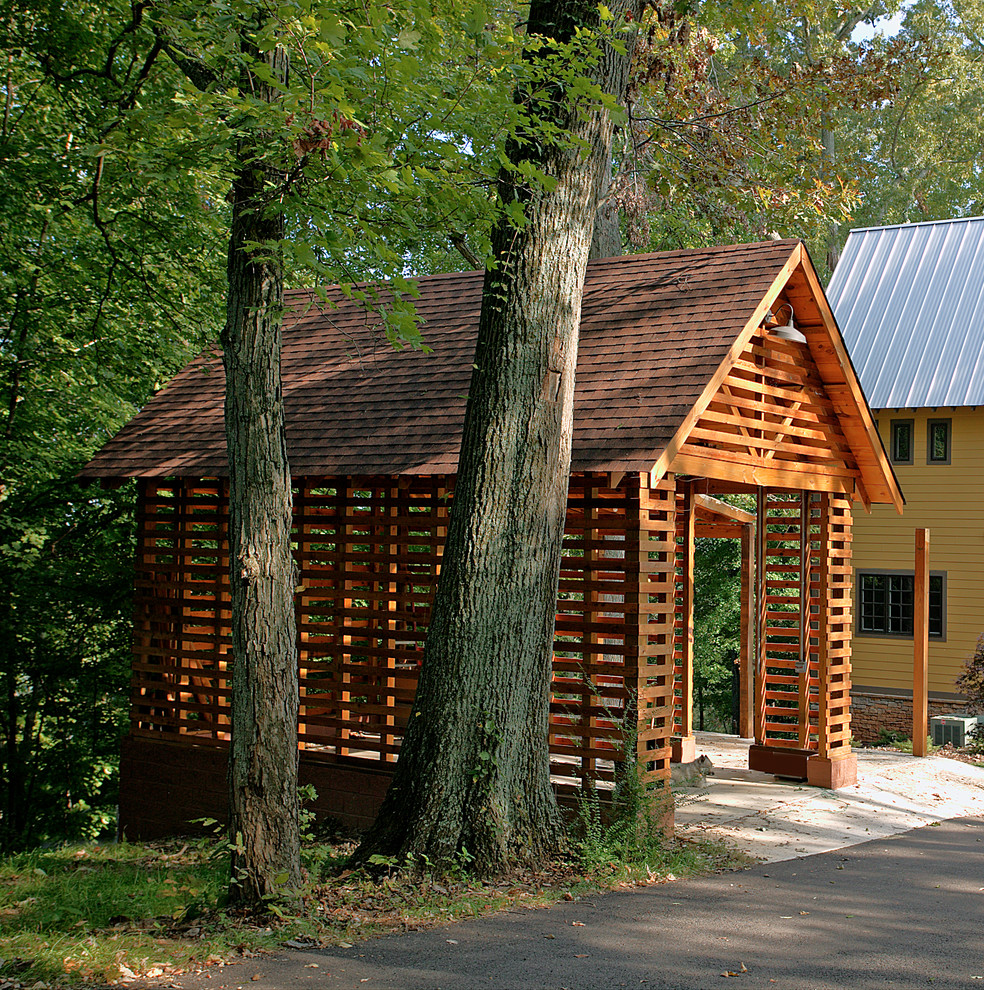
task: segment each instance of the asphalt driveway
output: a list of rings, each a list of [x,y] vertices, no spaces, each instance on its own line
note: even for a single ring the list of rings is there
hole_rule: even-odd
[[[297,951],[284,956],[254,959],[237,966],[176,980],[170,985],[188,990],[247,988],[369,988],[383,990],[470,990],[474,988],[576,990],[624,987],[672,990],[739,990],[861,990],[865,988],[946,988],[963,990],[984,984],[984,817],[952,820],[823,854],[770,863],[744,871],[609,894],[538,911],[516,911],[445,928],[368,940],[349,949]]]

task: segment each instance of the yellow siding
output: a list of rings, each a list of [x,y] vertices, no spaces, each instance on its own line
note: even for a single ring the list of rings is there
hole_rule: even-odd
[[[984,409],[948,409],[884,411],[875,416],[887,450],[891,420],[914,419],[913,465],[894,465],[907,504],[901,518],[891,506],[873,506],[870,515],[859,509],[855,516],[854,571],[873,569],[913,570],[915,528],[930,528],[930,570],[946,572],[946,641],[930,639],[929,691],[956,693],[954,681],[984,630]],[[855,635],[853,642],[853,684],[858,686],[912,689],[912,639]],[[951,419],[951,464],[926,464],[927,419]]]

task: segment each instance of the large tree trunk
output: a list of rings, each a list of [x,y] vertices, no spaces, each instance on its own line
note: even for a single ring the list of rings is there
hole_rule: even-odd
[[[543,86],[531,112],[573,136],[573,144],[551,144],[536,132],[506,148],[512,163],[530,163],[558,180],[554,189],[524,184],[520,171],[504,170],[499,179],[502,201],[523,203],[527,224],[500,223],[493,237],[495,265],[486,275],[476,355],[442,571],[428,633],[421,677],[394,778],[376,822],[358,852],[363,860],[374,852],[444,866],[464,849],[487,874],[516,861],[535,862],[563,847],[564,833],[549,778],[547,727],[554,624],[570,462],[572,406],[582,288],[603,171],[609,167],[613,129],[607,113],[579,113],[560,82]],[[527,31],[569,42],[577,28],[597,26],[597,6],[589,0],[550,3],[532,2]],[[605,58],[592,74],[605,91],[613,92],[611,65],[620,59]],[[640,11],[634,2],[609,5],[615,14]]]
[[[267,898],[297,887],[300,883],[297,776],[298,681],[294,605],[294,566],[290,550],[291,486],[286,447],[280,363],[283,286],[276,245],[283,239],[284,221],[275,197],[280,176],[259,157],[267,153],[261,133],[247,132],[238,145],[238,164],[233,186],[233,214],[229,249],[227,318],[222,337],[226,382],[225,414],[230,480],[230,555],[233,653],[232,732],[229,768],[232,836],[238,848],[233,864],[232,893],[242,905],[259,909]],[[286,53],[278,47],[266,56],[275,79],[286,75]],[[272,103],[277,92],[254,76],[244,81],[259,98]]]
[[[623,253],[622,237],[618,203],[613,197],[613,172],[618,167],[610,153],[608,163],[602,167],[598,192],[599,204],[594,221],[591,244],[589,252],[589,260],[618,256]],[[631,57],[627,57],[607,45],[602,55],[601,73],[606,82],[607,91],[623,99],[627,92],[631,68]]]

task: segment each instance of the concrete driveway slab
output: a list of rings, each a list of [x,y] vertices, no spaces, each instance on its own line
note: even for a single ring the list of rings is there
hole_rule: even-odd
[[[836,791],[820,789],[747,769],[748,740],[712,733],[697,733],[697,753],[706,753],[715,765],[713,773],[699,788],[677,788],[676,822],[681,835],[721,837],[769,863],[824,852],[899,833],[947,818],[984,814],[984,769],[940,756],[916,758],[906,754],[877,750],[857,750],[859,784]]]

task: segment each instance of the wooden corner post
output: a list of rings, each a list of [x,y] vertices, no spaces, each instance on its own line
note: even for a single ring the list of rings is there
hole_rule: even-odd
[[[806,761],[809,784],[834,789],[857,783],[857,760],[851,748],[850,716],[851,640],[853,625],[851,546],[852,515],[850,501],[842,496],[823,492],[820,502],[818,649],[817,753]]]
[[[673,674],[676,544],[675,481],[671,475],[650,488],[648,473],[638,475],[638,485],[631,516],[626,522],[626,584],[626,619],[635,616],[636,630],[626,641],[626,687],[635,690],[634,710],[637,760],[641,780],[648,793],[659,803],[657,792],[662,791],[661,825],[670,835],[673,823],[673,806],[669,788],[673,718]]]
[[[739,735],[743,738],[752,738],[754,734],[754,674],[756,651],[755,645],[757,625],[754,619],[756,593],[756,527],[746,523],[741,529],[741,593],[739,675]]]
[[[929,564],[930,530],[918,527],[915,531],[914,605],[913,721],[912,740],[914,756],[923,757],[927,755],[928,721],[929,582]]]
[[[696,511],[692,484],[688,483],[683,488],[681,566],[682,593],[681,598],[682,625],[680,643],[680,666],[682,676],[680,686],[680,717],[679,734],[674,736],[672,742],[672,761],[677,762],[690,762],[695,759],[696,751],[693,722],[694,654],[694,584]]]
[[[757,518],[754,556],[755,574],[755,613],[754,692],[753,731],[755,744],[760,746],[766,743],[765,715],[766,695],[766,624],[767,606],[765,560],[767,541],[767,493],[760,486],[757,491],[756,514]]]

